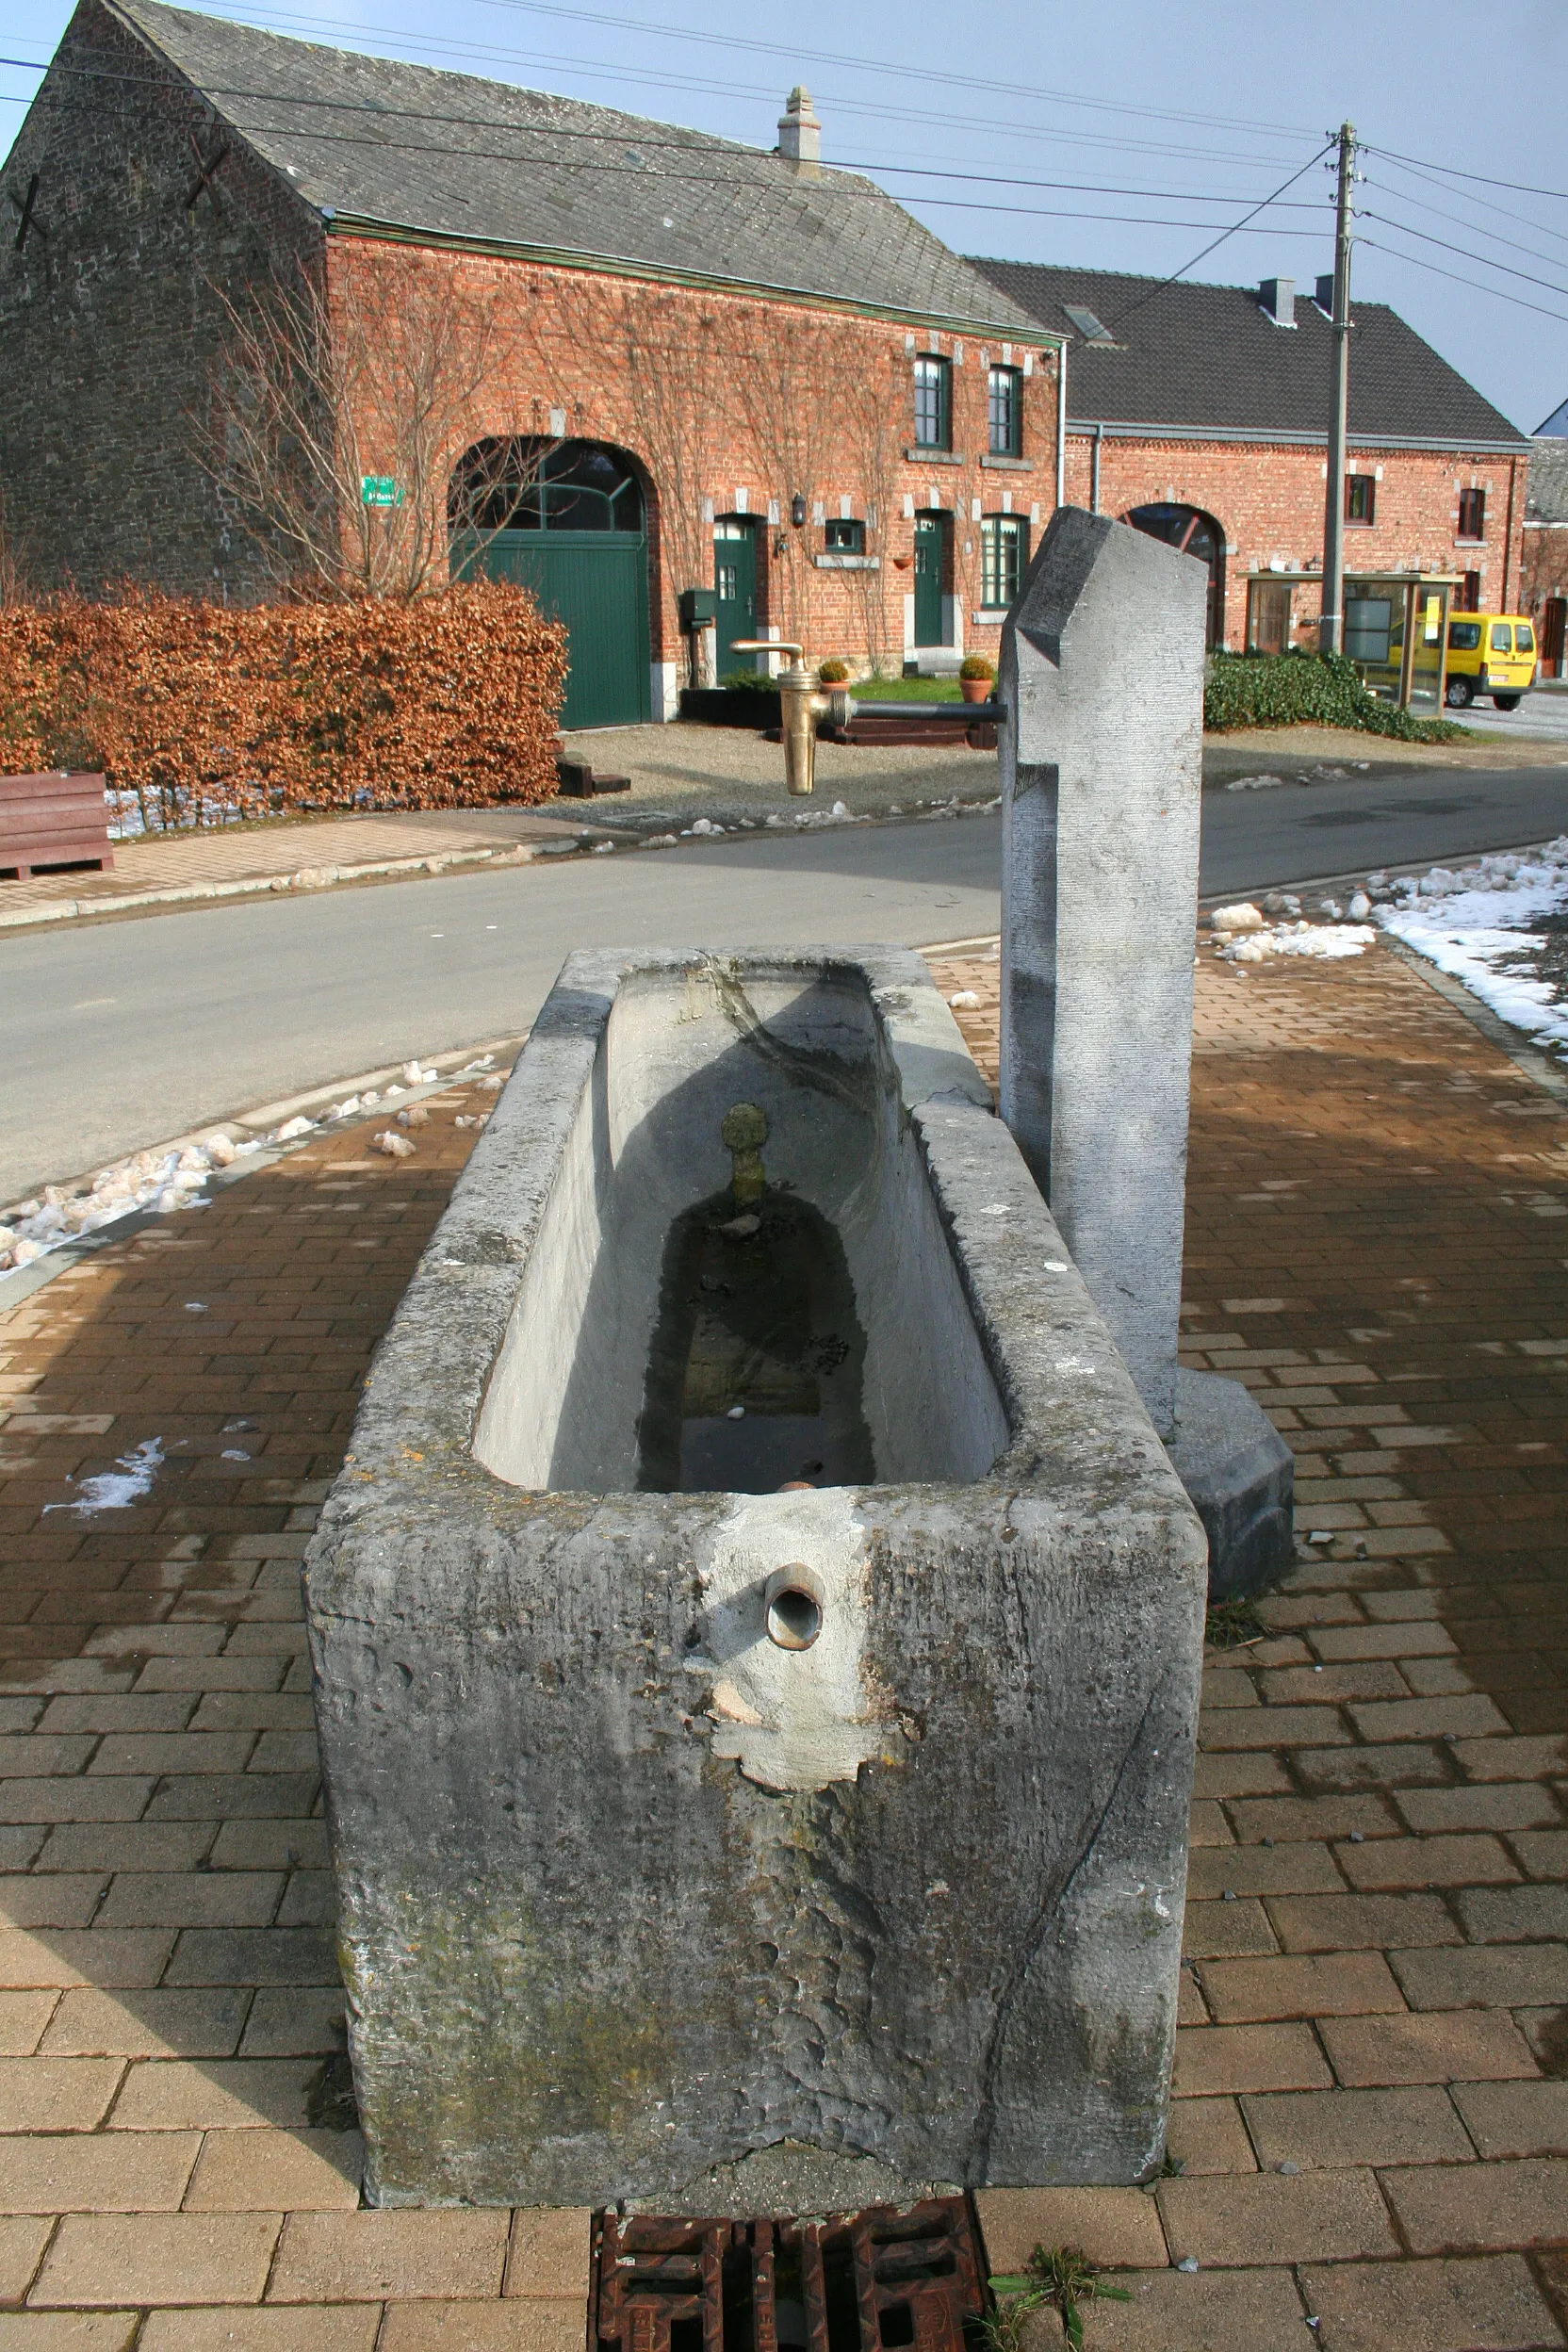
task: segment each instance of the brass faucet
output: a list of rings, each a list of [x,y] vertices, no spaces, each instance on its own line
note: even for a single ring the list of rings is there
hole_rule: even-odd
[[[833,708],[833,698],[815,690],[803,662],[804,646],[790,642],[744,640],[732,642],[732,651],[793,655],[794,660],[776,678],[781,703],[781,724],[787,787],[792,796],[809,795],[814,790],[816,720]]]

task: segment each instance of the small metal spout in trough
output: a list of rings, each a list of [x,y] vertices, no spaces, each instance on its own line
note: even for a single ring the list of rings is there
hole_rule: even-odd
[[[355,2077],[373,2200],[813,2213],[970,2184],[1133,2181],[1160,2164],[1174,2032],[1205,1576],[1204,1535],[1040,1195],[922,962],[900,950],[591,954],[569,958],[392,1322],[304,1572]]]

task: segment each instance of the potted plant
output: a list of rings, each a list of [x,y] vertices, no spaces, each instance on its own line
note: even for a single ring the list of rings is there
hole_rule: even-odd
[[[851,676],[850,667],[847,662],[835,658],[824,662],[819,665],[818,676],[820,683],[825,686],[835,686],[848,683]]]
[[[987,657],[970,654],[961,662],[958,674],[962,698],[967,703],[977,704],[988,701],[996,677],[995,665]]]

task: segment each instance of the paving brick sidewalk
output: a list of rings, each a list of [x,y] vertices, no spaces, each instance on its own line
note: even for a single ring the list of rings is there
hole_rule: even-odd
[[[1410,971],[1380,950],[1348,965],[1200,972],[1188,1259],[1190,1359],[1248,1381],[1298,1449],[1298,1527],[1320,1538],[1264,1616],[1267,1636],[1213,1658],[1203,1721],[1172,2148],[1184,2168],[1148,2190],[988,2192],[979,2200],[994,2266],[1069,2242],[1118,2269],[1132,2299],[1090,2310],[1086,2341],[1102,2352],[1269,2352],[1316,2340],[1342,2352],[1540,2352],[1568,2315],[1568,1673],[1564,1672],[1568,1152],[1563,1113]],[[0,2348],[405,2352],[575,2352],[582,2338],[584,2215],[357,2211],[358,2146],[347,2107],[296,1565],[344,1446],[365,1365],[471,1140],[453,1119],[493,1098],[449,1092],[404,1165],[370,1159],[361,1133],[320,1144],[59,1278],[0,1325]],[[145,1503],[98,1519],[66,1510],[76,1480],[155,1438],[166,1454]],[[994,1061],[995,961],[941,968],[981,1056]]]

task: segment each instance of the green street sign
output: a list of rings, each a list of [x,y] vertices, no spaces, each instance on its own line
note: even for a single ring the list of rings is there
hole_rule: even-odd
[[[394,477],[367,476],[362,477],[361,487],[362,503],[368,507],[390,507],[399,505],[403,501],[400,487]]]

